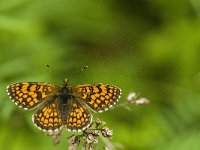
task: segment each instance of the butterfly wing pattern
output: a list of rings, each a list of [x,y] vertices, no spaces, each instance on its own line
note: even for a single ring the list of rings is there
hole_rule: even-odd
[[[88,128],[92,121],[92,115],[89,109],[93,110],[95,112],[102,112],[107,110],[116,104],[121,95],[121,91],[119,88],[105,84],[86,84],[75,86],[70,86],[66,83],[60,86],[48,83],[42,82],[23,82],[19,83],[16,83],[8,86],[7,89],[8,94],[14,103],[20,107],[26,110],[37,108],[32,117],[33,122],[37,127],[45,132],[54,132],[61,129],[65,127],[70,131],[76,131],[80,132]]]
[[[65,123],[66,127],[69,131],[77,131],[79,132],[86,129],[91,123],[92,121],[92,116],[89,110],[86,105],[86,104],[81,101],[77,99],[73,100],[75,99],[70,99],[68,102],[70,107],[69,108],[67,115],[67,118]]]
[[[115,105],[118,100],[119,99],[121,94],[121,90],[118,88],[114,86],[111,86],[107,84],[86,84],[84,85],[80,85],[75,87],[74,90],[81,99],[95,112],[101,112],[106,111],[114,105]]]
[[[16,83],[11,85],[7,87],[7,90],[8,94],[14,103],[20,107],[24,109],[30,109],[34,108],[44,100],[50,93],[54,92],[57,87],[53,84],[46,83],[42,82],[23,82],[19,83]]]
[[[49,102],[51,101],[47,101],[39,107],[33,115],[32,118],[34,125],[45,132],[55,132],[56,130],[60,130],[62,127],[62,120],[61,113],[58,108],[58,103],[55,101]]]

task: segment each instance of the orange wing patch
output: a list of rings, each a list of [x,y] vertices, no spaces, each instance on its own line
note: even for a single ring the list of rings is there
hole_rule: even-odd
[[[96,112],[102,112],[107,110],[111,107],[116,104],[116,103],[120,97],[121,93],[121,90],[118,88],[114,86],[112,86],[105,84],[84,84],[86,85],[81,85],[74,87],[75,95],[79,95],[77,96],[84,100],[85,103],[90,106],[90,108]]]
[[[47,83],[39,82],[23,82],[21,83],[16,83],[11,85],[7,87],[7,90],[8,94],[14,103],[20,107],[24,108],[25,109],[31,109],[35,107],[43,100],[47,97],[47,95],[53,92],[54,92],[57,87],[55,85]]]

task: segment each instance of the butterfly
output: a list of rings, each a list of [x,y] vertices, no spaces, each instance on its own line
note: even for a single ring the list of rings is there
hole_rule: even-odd
[[[36,109],[36,110],[32,117],[33,122],[35,126],[44,131],[49,133],[61,130],[62,128],[66,128],[70,131],[74,131],[79,132],[84,130],[89,127],[92,121],[92,115],[90,111],[91,110],[95,112],[101,112],[106,111],[114,105],[119,100],[121,93],[121,89],[117,87],[106,84],[85,84],[74,86],[70,86],[66,79],[63,84],[59,85],[43,82],[24,82],[16,83],[12,84],[7,87],[7,92],[10,97],[15,104],[20,107],[26,110]]]

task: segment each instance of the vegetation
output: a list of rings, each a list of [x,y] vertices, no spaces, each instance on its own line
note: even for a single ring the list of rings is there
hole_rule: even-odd
[[[116,149],[153,150],[198,150],[200,146],[199,140],[200,136],[200,55],[200,4],[198,0],[165,0],[161,1],[155,0],[150,1],[146,0],[103,0],[99,1],[89,0],[85,1],[63,0],[54,1],[50,0],[41,1],[25,0],[0,0],[0,123],[0,149],[13,150],[35,150],[36,146],[38,150],[63,150],[68,148],[70,144],[67,139],[73,132],[63,131],[60,143],[54,146],[51,137],[47,136],[33,125],[31,118],[34,111],[25,111],[15,106],[8,97],[6,91],[6,86],[15,82],[30,81],[40,81],[61,84],[65,78],[74,78],[69,81],[71,85],[90,83],[104,83],[117,86],[122,89],[122,96],[117,105],[125,103],[130,92],[135,92],[151,101],[148,105],[129,105],[130,111],[124,107],[117,107],[104,113],[94,114],[95,118],[105,121],[108,128],[112,130],[113,134],[110,141]],[[76,74],[82,67],[88,65],[88,69],[77,75]],[[104,142],[98,142],[98,149],[104,149]],[[48,70],[44,64],[48,64],[52,67]]]

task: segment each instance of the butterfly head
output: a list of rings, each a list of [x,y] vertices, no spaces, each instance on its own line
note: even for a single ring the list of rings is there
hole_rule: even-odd
[[[64,79],[64,83],[63,84],[64,86],[68,86],[69,84],[69,79]]]

